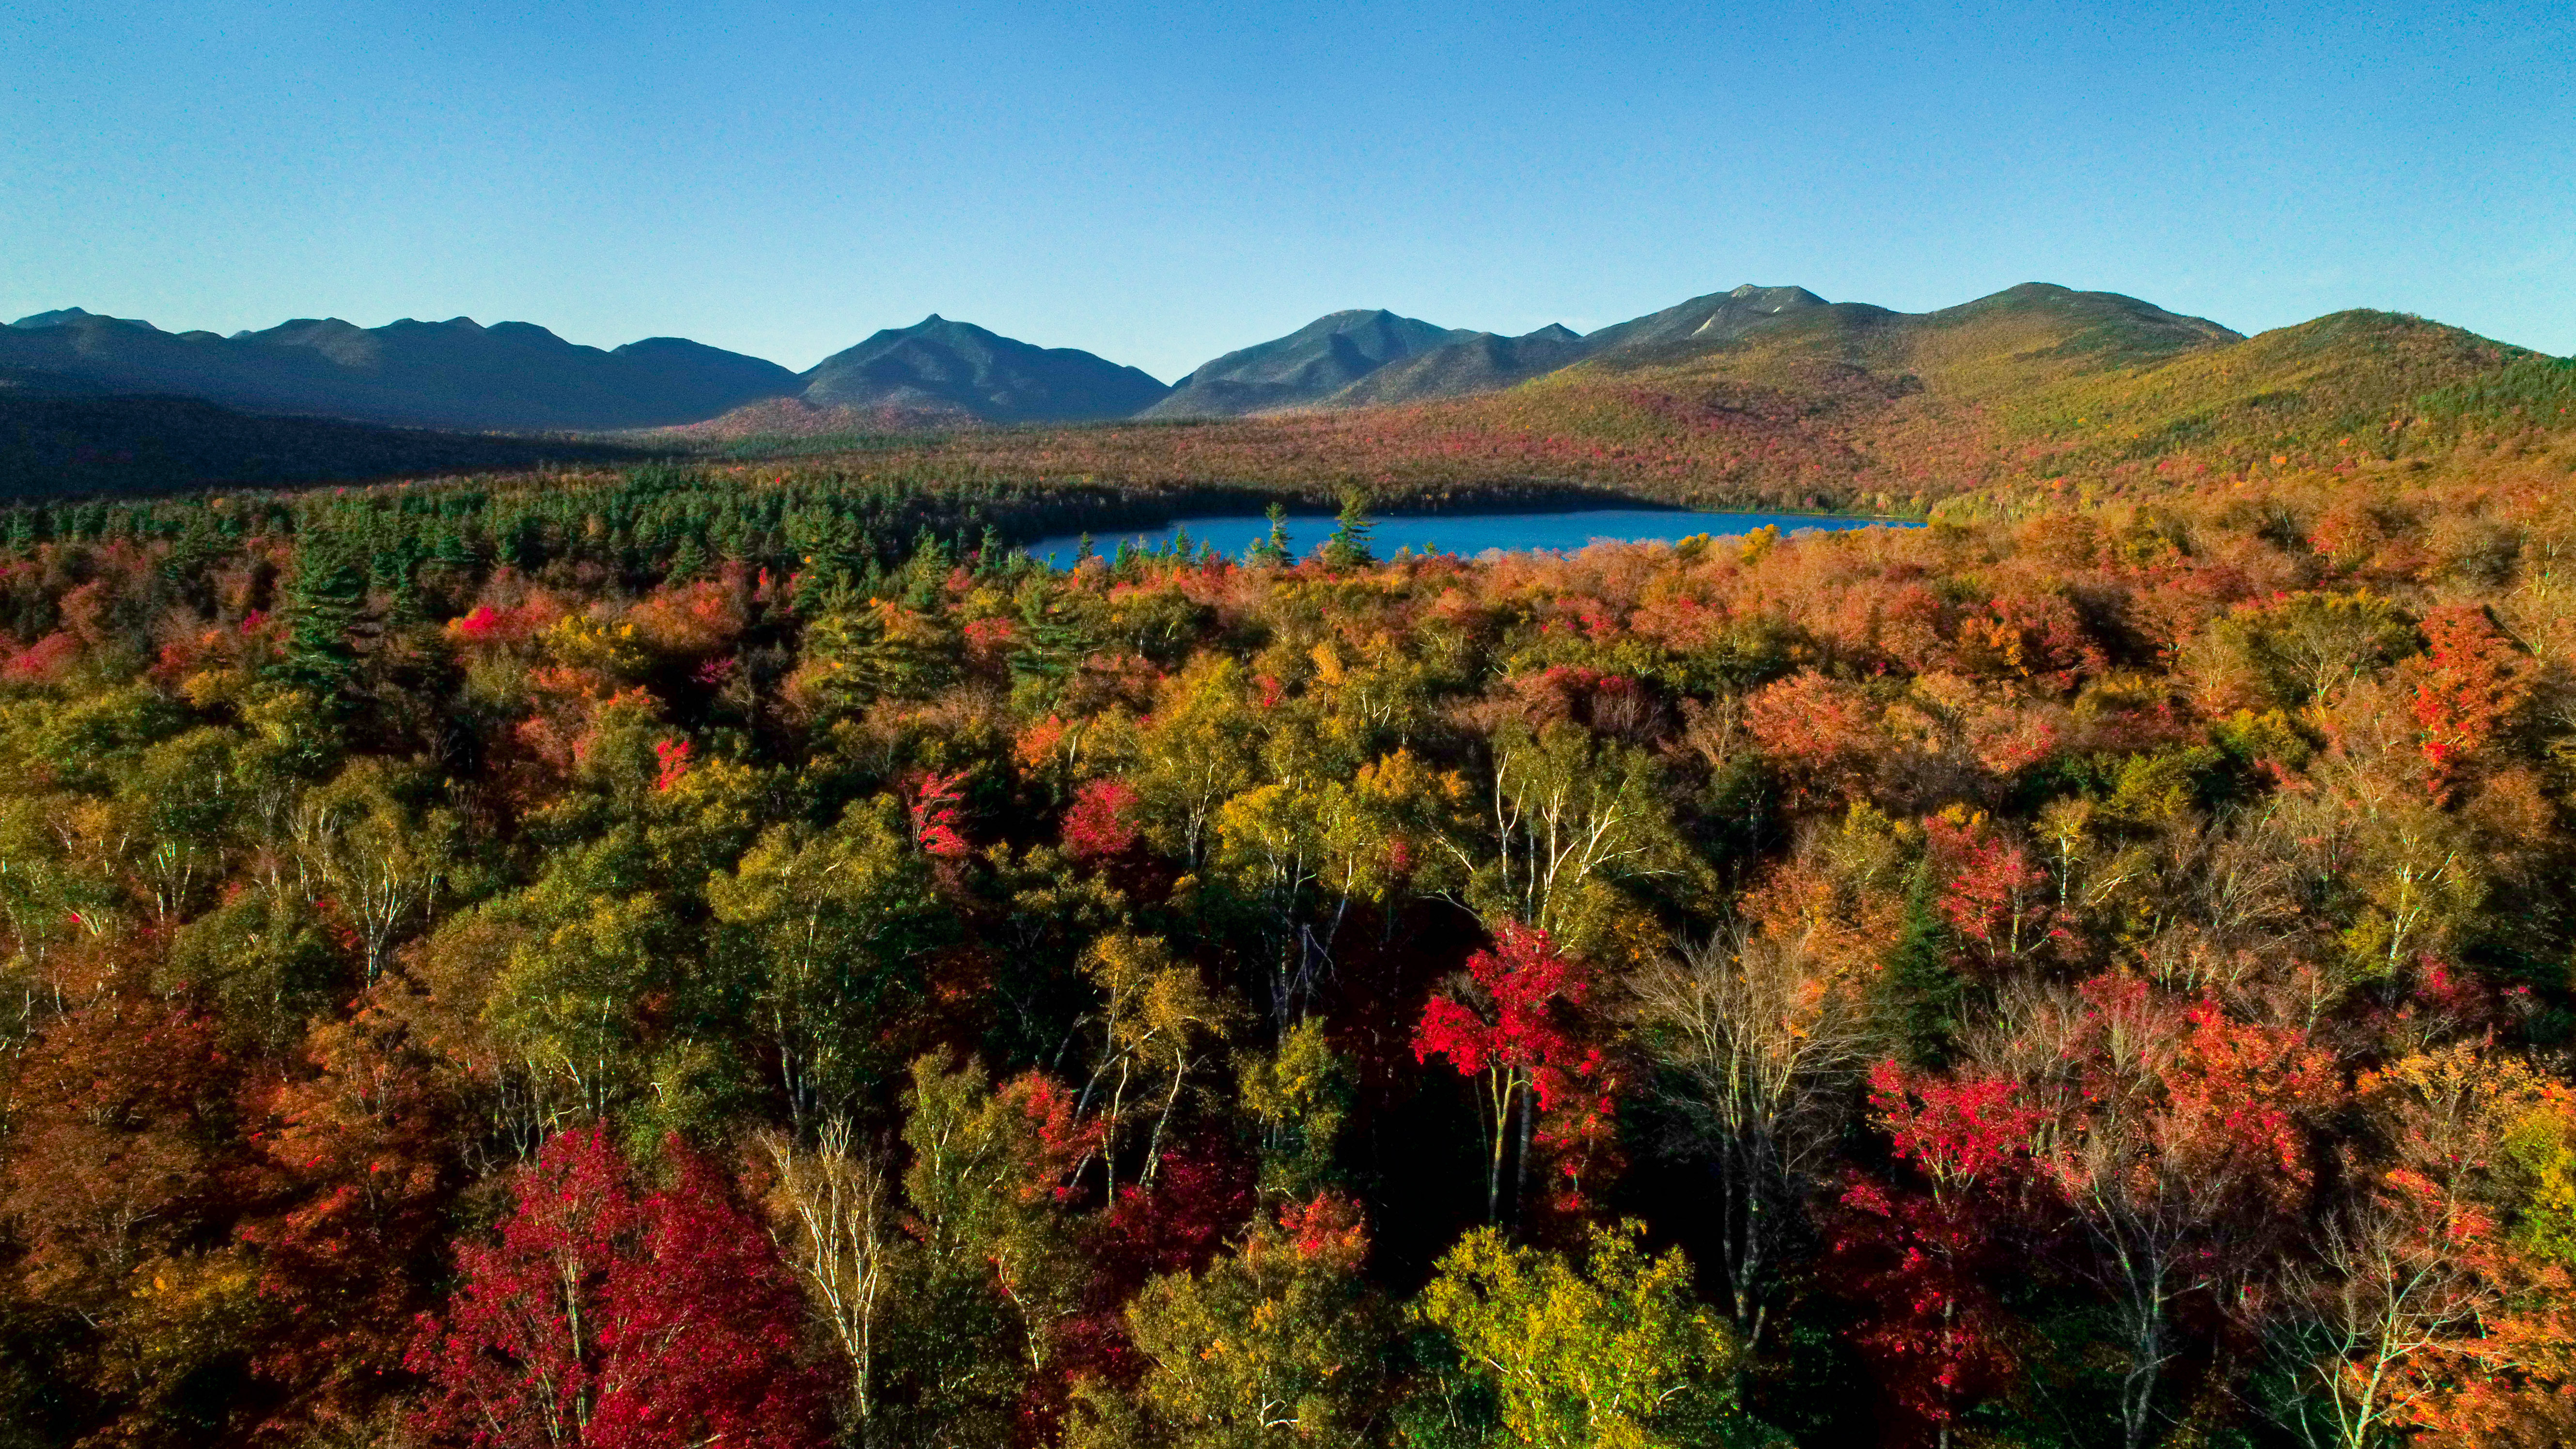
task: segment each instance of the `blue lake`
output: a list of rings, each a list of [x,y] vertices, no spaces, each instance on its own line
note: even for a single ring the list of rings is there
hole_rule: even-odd
[[[1788,532],[1882,526],[1917,527],[1916,523],[1855,517],[1802,514],[1631,509],[1598,509],[1542,512],[1384,516],[1373,519],[1372,550],[1382,559],[1407,546],[1417,553],[1436,550],[1472,558],[1491,551],[1576,550],[1596,541],[1675,541],[1696,535],[1738,536],[1772,525]],[[1235,558],[1268,534],[1267,519],[1258,513],[1182,517],[1159,529],[1094,534],[1094,549],[1112,556],[1122,542],[1142,547],[1163,547],[1184,529],[1194,544],[1211,543]],[[1300,557],[1327,539],[1336,525],[1332,515],[1290,515],[1288,526],[1291,552]],[[1079,534],[1048,537],[1029,547],[1033,557],[1069,566],[1078,552]]]

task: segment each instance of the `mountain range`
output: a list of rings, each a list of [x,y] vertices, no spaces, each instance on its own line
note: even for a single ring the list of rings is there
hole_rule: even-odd
[[[141,492],[216,483],[346,480],[719,451],[747,457],[844,452],[864,440],[868,468],[1051,484],[1085,475],[1169,497],[1220,486],[1328,504],[1353,485],[1422,507],[1572,488],[1683,504],[1920,511],[1960,492],[2008,486],[2117,493],[2171,478],[2223,478],[2287,466],[2380,467],[2485,455],[2466,440],[2576,430],[2576,360],[2548,358],[2417,317],[2353,310],[2250,336],[2118,294],[2030,283],[1953,307],[1912,314],[1789,288],[1747,287],[1706,295],[1585,336],[1557,326],[1514,337],[1450,329],[1372,309],[1333,314],[1284,338],[1218,358],[1172,387],[1082,352],[1031,347],[943,317],[882,333],[800,375],[710,349],[526,347],[504,329],[407,324],[338,337],[360,367],[296,341],[173,337],[138,323],[66,311],[1,329],[0,382],[0,494]],[[706,411],[750,390],[767,394],[694,424],[491,437],[305,415],[230,375],[232,407],[189,397],[135,395],[139,356],[296,361],[286,380],[346,396],[368,383],[377,416],[455,418],[392,386],[426,374],[419,333],[441,330],[452,348],[585,364],[593,378],[658,362],[665,399],[686,378]],[[470,369],[438,407],[504,394],[507,376]],[[589,417],[655,416],[630,400],[607,409],[592,392]],[[959,425],[1118,418],[1068,427]]]
[[[651,338],[607,350],[573,344],[532,323],[404,320],[367,330],[336,319],[305,319],[225,336],[205,331],[169,333],[141,321],[103,316],[74,307],[21,319],[0,330],[0,363],[24,390],[89,390],[192,397],[251,412],[313,415],[405,426],[481,431],[599,430],[691,422],[795,388],[798,376],[773,363],[677,338]]]
[[[300,415],[416,429],[533,433],[657,433],[717,439],[1063,422],[1324,418],[1362,407],[1498,397],[1513,413],[1577,435],[1594,426],[1566,410],[1614,407],[1614,395],[1686,397],[1696,435],[1755,424],[1782,436],[1824,437],[1827,414],[1869,402],[1880,411],[1928,385],[1943,396],[1996,379],[2032,384],[2076,371],[2151,366],[2247,343],[2229,328],[2120,295],[2031,283],[1954,307],[1918,314],[1825,299],[1802,287],[1740,285],[1582,335],[1557,325],[1515,336],[1446,327],[1376,308],[1333,312],[1284,336],[1215,357],[1173,385],[1078,349],[1039,347],[935,314],[910,327],[884,330],[802,372],[679,338],[652,338],[607,350],[572,344],[533,324],[402,321],[366,330],[338,320],[299,320],[254,333],[165,332],[147,323],[67,308],[0,326],[0,404],[138,394],[196,399],[247,414]]]
[[[1128,417],[1170,391],[1146,373],[1070,349],[1043,349],[934,315],[910,328],[885,330],[799,374],[767,361],[678,338],[651,338],[607,350],[575,345],[532,323],[404,320],[367,330],[336,319],[292,321],[263,331],[169,333],[140,320],[109,317],[75,307],[29,316],[0,329],[0,396],[164,395],[192,398],[254,413],[309,415],[407,427],[478,431],[611,431],[697,423],[751,403],[795,397],[815,407],[889,410],[907,420],[1013,422]]]
[[[651,338],[606,350],[569,343],[534,323],[404,320],[368,330],[337,319],[300,319],[258,332],[175,332],[74,307],[32,315],[0,328],[0,396],[144,394],[190,397],[246,411],[471,431],[615,431],[698,424],[750,406],[764,423],[804,429],[1231,417],[1420,400],[1498,390],[1592,357],[1730,339],[1799,310],[1829,305],[1804,288],[1744,286],[1581,336],[1558,324],[1515,337],[1438,325],[1375,308],[1333,312],[1289,334],[1214,358],[1170,388],[1143,372],[1076,349],[1039,347],[934,314],[908,328],[886,329],[798,374],[767,361],[678,338]]]

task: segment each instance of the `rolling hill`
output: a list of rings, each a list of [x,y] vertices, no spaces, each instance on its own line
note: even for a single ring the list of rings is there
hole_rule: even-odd
[[[217,485],[269,486],[452,474],[521,471],[551,464],[611,464],[645,459],[640,450],[592,440],[514,437],[401,428],[331,419],[250,415],[193,398],[85,394],[73,388],[0,387],[0,502],[83,494],[143,494]]]

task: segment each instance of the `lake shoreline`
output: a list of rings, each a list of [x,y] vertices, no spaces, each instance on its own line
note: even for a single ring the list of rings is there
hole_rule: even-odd
[[[1918,521],[1844,515],[1611,506],[1481,512],[1393,513],[1371,517],[1372,550],[1382,557],[1406,550],[1470,558],[1535,551],[1570,552],[1600,541],[1673,543],[1695,536],[1734,537],[1774,527],[1784,532],[1837,531],[1876,526],[1921,527]],[[1158,525],[1051,534],[1024,545],[1031,558],[1064,564],[1080,557],[1085,538],[1096,555],[1113,556],[1123,551],[1171,551],[1185,535],[1191,553],[1214,547],[1223,557],[1240,558],[1269,534],[1269,521],[1261,513],[1231,512],[1165,518]],[[1311,511],[1286,513],[1288,552],[1300,558],[1318,546],[1338,527],[1334,514]]]

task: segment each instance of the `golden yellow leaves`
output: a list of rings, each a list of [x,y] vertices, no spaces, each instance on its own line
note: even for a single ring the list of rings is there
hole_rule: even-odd
[[[558,621],[540,636],[541,645],[548,657],[564,667],[597,671],[614,679],[630,681],[641,677],[650,662],[650,654],[631,623],[606,623],[589,615],[573,614]]]

